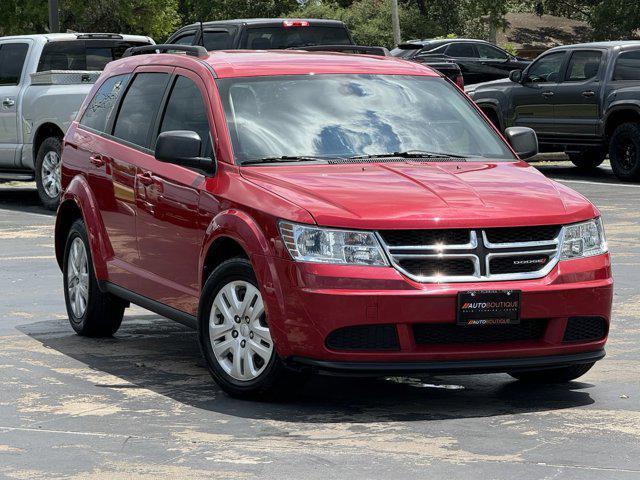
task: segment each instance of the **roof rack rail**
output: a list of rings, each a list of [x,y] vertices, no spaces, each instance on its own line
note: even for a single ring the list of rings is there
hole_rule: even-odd
[[[75,35],[79,39],[122,39],[124,38],[121,34],[107,33],[80,33]]]
[[[207,58],[209,54],[205,48],[201,46],[169,44],[160,44],[156,45],[149,45],[137,47],[129,47],[122,56],[126,57],[143,54],[179,52],[183,52],[187,55],[202,58]]]
[[[347,45],[307,45],[309,46],[291,47],[289,49],[309,51],[341,52],[345,52],[383,56],[390,56],[389,50],[384,47],[377,46]]]

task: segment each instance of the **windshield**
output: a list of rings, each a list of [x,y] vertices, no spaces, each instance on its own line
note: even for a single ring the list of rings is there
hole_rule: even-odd
[[[495,159],[514,160],[514,156],[504,142],[458,90],[441,77],[386,75],[304,75],[218,79],[218,85],[230,133],[236,161],[242,163],[268,158],[291,157],[347,157],[390,154],[396,152],[418,151],[447,154],[477,160],[481,157]]]

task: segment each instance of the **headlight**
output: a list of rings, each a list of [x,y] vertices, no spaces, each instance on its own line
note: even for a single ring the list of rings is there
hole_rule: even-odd
[[[380,266],[387,266],[388,262],[376,237],[372,232],[331,229],[287,222],[280,222],[279,227],[283,242],[294,260],[308,262],[357,265]]]
[[[597,218],[586,222],[564,226],[563,230],[561,254],[561,260],[573,259],[598,255],[607,252],[607,245],[601,218]]]

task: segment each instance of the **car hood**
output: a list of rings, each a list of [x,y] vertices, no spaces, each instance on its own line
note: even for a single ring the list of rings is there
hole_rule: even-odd
[[[353,164],[345,165],[307,164],[241,167],[241,173],[245,179],[306,209],[319,225],[350,228],[376,229],[395,228],[467,228],[538,225],[571,223],[594,217],[598,212],[584,197],[570,189],[546,178],[537,170],[524,162],[481,162],[423,163],[407,161],[400,163]]]
[[[466,86],[464,89],[467,94],[470,94],[477,90],[485,88],[490,88],[504,86],[509,86],[514,84],[509,78],[505,78],[486,82],[478,83]]]

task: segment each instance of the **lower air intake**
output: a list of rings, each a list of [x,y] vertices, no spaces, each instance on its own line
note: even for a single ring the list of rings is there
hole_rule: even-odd
[[[365,351],[388,350],[399,350],[399,342],[396,329],[394,325],[362,325],[358,326],[346,327],[335,330],[328,335],[325,342],[328,349],[335,350],[354,350]]]
[[[452,323],[442,324],[414,324],[413,329],[414,337],[416,345],[472,344],[502,343],[516,341],[528,341],[541,339],[544,334],[547,322],[543,320],[522,320],[519,324],[503,325],[460,326]]]
[[[568,320],[564,335],[563,342],[581,342],[601,340],[607,334],[607,325],[605,319],[601,317],[570,317]]]

